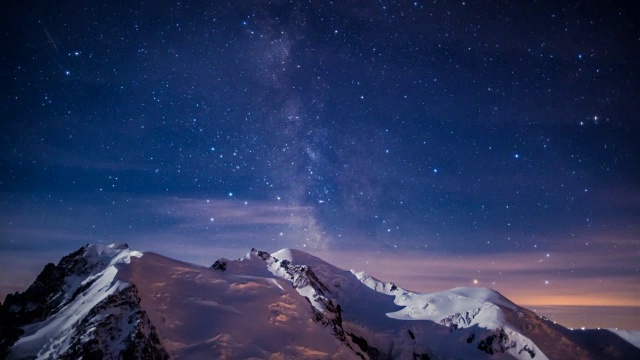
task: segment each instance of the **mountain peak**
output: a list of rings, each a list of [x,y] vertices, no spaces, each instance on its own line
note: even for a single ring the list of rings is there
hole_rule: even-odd
[[[129,249],[129,245],[126,243],[113,243],[107,246],[108,247],[112,249],[123,250]]]
[[[534,313],[515,304],[491,289],[462,287],[431,294],[414,293],[361,272],[343,270],[301,250],[283,249],[272,254],[254,249],[239,260],[219,259],[210,269],[170,259],[154,253],[140,253],[123,244],[95,245],[86,246],[62,258],[58,265],[48,264],[28,290],[8,296],[0,308],[0,323],[5,326],[0,336],[0,358],[131,358],[264,358],[268,357],[295,358],[340,359],[469,358],[479,359],[502,358],[531,359],[562,358],[569,359],[640,358],[640,350],[613,333],[606,331],[572,331],[539,317]]]
[[[316,262],[318,261],[322,261],[321,259],[301,250],[289,248],[283,248],[273,253],[272,256],[282,260],[285,259],[294,262],[298,262],[303,263],[309,260]]]

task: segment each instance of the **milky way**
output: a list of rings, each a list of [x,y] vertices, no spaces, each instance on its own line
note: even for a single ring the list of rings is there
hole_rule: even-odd
[[[306,250],[346,268],[355,267],[418,290],[433,291],[456,286],[489,286],[524,304],[640,306],[640,195],[638,102],[639,30],[631,8],[620,3],[545,1],[527,5],[504,2],[298,1],[138,2],[120,4],[23,2],[8,5],[2,16],[0,156],[0,219],[1,295],[25,288],[44,264],[87,243],[128,242],[133,249],[150,250],[207,266],[220,256],[239,257],[254,247],[272,251],[289,246]],[[411,265],[399,271],[393,264]]]

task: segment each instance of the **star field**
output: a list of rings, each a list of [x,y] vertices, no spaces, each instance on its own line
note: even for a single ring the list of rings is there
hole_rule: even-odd
[[[353,267],[418,290],[433,291],[456,286],[489,286],[524,304],[629,306],[637,316],[640,267],[640,130],[638,119],[640,32],[632,7],[621,2],[538,2],[316,1],[127,2],[120,4],[22,2],[8,5],[2,16],[0,160],[0,254],[6,265],[0,280],[1,295],[24,288],[44,264],[88,242],[127,242],[133,247],[207,265],[221,256],[239,257],[253,247],[274,251],[288,246],[303,249],[346,268]],[[378,265],[399,261],[415,266],[405,273]],[[20,274],[10,266],[30,260]],[[439,278],[425,274],[438,268]]]

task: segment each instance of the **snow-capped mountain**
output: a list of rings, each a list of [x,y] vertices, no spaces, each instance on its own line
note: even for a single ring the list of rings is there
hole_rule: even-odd
[[[493,290],[478,288],[458,288],[434,294],[413,293],[388,282],[382,282],[364,273],[343,270],[301,251],[285,249],[272,254],[255,250],[238,260],[219,259],[209,268],[177,261],[151,252],[141,253],[122,245],[88,245],[61,259],[58,265],[48,264],[26,292],[9,295],[0,307],[0,358],[17,359],[245,359],[249,358],[292,359],[640,359],[640,349],[607,330],[569,330],[518,306]]]

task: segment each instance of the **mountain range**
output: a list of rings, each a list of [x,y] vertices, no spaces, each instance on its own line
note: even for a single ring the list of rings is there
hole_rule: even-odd
[[[604,329],[570,330],[512,302],[492,289],[461,287],[438,293],[423,294],[410,291],[360,272],[343,270],[300,250],[284,249],[271,254],[253,249],[239,260],[218,259],[209,268],[175,260],[155,253],[134,251],[124,244],[102,245],[86,245],[61,259],[58,264],[47,264],[27,291],[8,295],[0,307],[0,358],[17,359],[478,359],[640,359],[637,334],[616,332]]]

